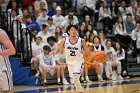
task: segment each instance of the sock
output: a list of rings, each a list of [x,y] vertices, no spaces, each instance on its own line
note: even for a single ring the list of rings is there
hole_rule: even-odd
[[[45,78],[44,82],[46,83],[47,82]]]
[[[98,79],[101,79],[101,76],[99,75],[97,75]]]
[[[89,79],[89,77],[87,75],[86,78],[87,82]]]
[[[60,82],[60,78],[57,78],[57,82]]]
[[[84,77],[82,75],[81,80],[84,80]]]

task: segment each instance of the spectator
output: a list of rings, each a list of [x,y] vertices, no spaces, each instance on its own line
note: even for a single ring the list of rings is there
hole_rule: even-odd
[[[30,14],[32,19],[35,20],[36,20],[36,17],[35,12],[32,6],[30,5],[28,6],[26,7],[28,8],[26,8],[28,12],[28,16]],[[25,10],[25,9],[24,8],[24,10]]]
[[[107,2],[105,1],[104,0],[102,7],[100,7],[99,12],[99,21],[103,23],[104,26],[104,30],[112,30],[112,23],[111,18],[112,20],[110,8],[107,6]]]
[[[125,16],[127,13],[126,2],[123,0],[121,2],[121,6],[119,8],[119,13],[121,16]]]
[[[131,34],[132,40],[134,40],[135,44],[135,47],[134,47],[137,51],[136,50],[137,58],[137,62],[140,63],[140,22],[136,23],[136,28],[133,30]]]
[[[56,38],[53,36],[51,36],[47,38],[48,45],[50,46],[52,52],[54,50],[58,47],[57,41],[56,43]]]
[[[45,24],[43,24],[42,27],[42,31],[41,31],[36,35],[42,38],[42,41],[44,44],[48,44],[47,39],[49,36],[53,36],[52,35],[49,31],[49,27]]]
[[[122,76],[127,76],[127,78],[129,78],[128,73],[126,62],[125,55],[125,50],[124,50],[119,42],[116,42],[115,45],[115,54],[116,60],[121,62],[122,71],[121,72]]]
[[[8,12],[9,16],[10,16],[9,12],[10,14],[12,10],[15,10],[18,16],[19,15],[23,16],[23,14],[16,1],[14,0],[13,0],[9,2],[9,6],[8,10],[9,14]]]
[[[113,25],[116,23],[117,19],[118,11],[119,13],[118,6],[115,1],[112,1],[112,5],[110,7],[112,19],[113,23],[112,21]]]
[[[43,85],[46,86],[47,86],[47,73],[51,73],[50,74],[52,77],[55,73],[56,71],[57,73],[57,83],[60,84],[61,84],[60,81],[60,66],[57,66],[55,61],[60,59],[58,58],[56,58],[50,54],[51,50],[52,49],[48,46],[46,44],[43,48],[43,53],[41,53],[38,57],[40,65],[39,65],[41,73],[42,73]]]
[[[44,44],[40,41],[42,41],[42,38],[41,37],[37,37],[36,36],[35,41],[36,42],[32,43],[32,56],[33,56],[31,60],[32,65],[36,68],[35,69],[37,72],[35,76],[38,77],[40,75],[39,66],[39,60],[37,56],[38,56],[43,52],[43,48]]]
[[[115,25],[115,29],[114,32],[115,30],[115,35],[117,38],[119,42],[122,42],[120,43],[124,46],[122,47],[126,49],[126,50],[131,47],[129,45],[131,41],[131,38],[126,31],[126,27],[121,16],[118,16],[117,21]],[[130,52],[130,51],[129,50],[129,52]]]
[[[40,8],[40,4],[42,1],[45,5],[44,10],[45,8],[48,12],[48,5],[46,0],[35,0],[34,3],[35,10],[38,10]]]
[[[99,34],[100,42],[101,40],[101,45],[105,47],[106,42],[107,40],[102,30]]]
[[[85,15],[84,20],[82,23],[83,24],[86,26],[89,24],[92,24],[91,20],[89,15]]]
[[[55,30],[55,32],[53,36],[55,37],[57,42],[59,42],[62,38],[62,31],[61,27],[57,26]]]
[[[49,17],[47,14],[47,10],[46,9],[42,9],[41,14],[42,15],[38,16],[36,22],[38,22],[38,23],[41,27],[43,24],[47,24],[47,21]]]
[[[130,34],[131,34],[132,31],[135,27],[133,22],[132,21],[132,15],[131,14],[127,14],[126,23],[125,24],[127,33]]]
[[[68,15],[65,16],[65,20],[68,20],[68,16],[71,15],[73,16],[74,22],[72,23],[77,24],[79,23],[77,16],[75,16],[74,9],[71,8],[70,10],[69,8]]]
[[[25,17],[27,29],[29,29],[29,30],[33,27],[35,27],[37,31],[37,33],[41,31],[41,29],[39,25],[36,21],[32,20],[31,16],[30,15],[26,15]]]
[[[86,28],[84,24],[81,24],[78,31],[79,37],[81,37],[82,39],[82,37],[86,32]]]
[[[68,20],[64,21],[61,23],[61,27],[64,34],[66,31],[68,26],[72,24],[74,25],[74,17],[71,15],[69,15],[68,18]]]
[[[61,14],[61,8],[62,7],[58,6],[56,8],[56,14],[52,16],[54,24],[57,26],[60,26],[61,24],[64,20],[64,18]]]
[[[98,36],[97,31],[93,30],[93,25],[89,24],[87,25],[87,29],[86,34],[88,38],[90,34],[93,33],[95,35],[93,36]]]
[[[82,17],[83,13],[83,9],[85,5],[86,7],[86,4],[85,0],[77,0],[77,15],[81,15]]]
[[[51,17],[49,17],[47,23],[47,24],[49,28],[49,32],[52,34],[56,33],[55,32],[56,27],[53,22],[53,18]]]
[[[127,14],[129,14],[130,13],[133,17],[134,15],[133,14],[133,10],[136,9],[135,4],[136,3],[132,0],[131,3],[131,7],[130,5],[127,9]]]
[[[55,16],[56,10],[55,12],[57,5],[57,3],[56,2],[52,2],[51,7],[48,12],[48,14],[51,18],[54,14]]]
[[[94,37],[93,45],[93,49],[95,54],[96,54],[100,53],[99,58],[100,59],[105,59],[104,56],[105,58],[104,54],[105,56],[104,49],[104,45],[103,47],[100,43],[100,38],[97,36]],[[98,80],[100,81],[104,81],[102,75],[103,75],[104,65],[105,60],[101,61],[95,60],[95,58],[93,59],[95,63],[96,61],[99,65],[99,70],[100,68],[99,72],[100,71],[98,74]],[[103,53],[103,57],[102,55]]]
[[[106,60],[105,67],[106,75],[107,79],[117,80],[116,79],[122,80],[123,79],[121,75],[121,62],[117,61],[116,60],[115,55],[115,51],[113,47],[111,47],[111,41],[109,40],[107,40],[106,43],[105,51],[106,55]],[[112,76],[114,76],[113,73],[112,67],[115,68],[113,67],[117,67],[117,71],[118,77],[116,78]]]
[[[42,11],[44,11],[44,8],[47,12],[48,10],[46,8],[46,3],[43,1],[42,0],[39,4],[39,8],[35,10],[36,14],[37,17],[42,15]]]

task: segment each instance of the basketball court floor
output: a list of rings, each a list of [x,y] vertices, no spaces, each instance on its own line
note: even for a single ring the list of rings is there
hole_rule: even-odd
[[[122,80],[112,81],[99,82],[95,81],[90,83],[82,83],[82,85],[84,88],[84,93],[140,93],[140,77],[136,77],[134,78]],[[48,85],[47,87],[39,86],[35,87],[23,86],[14,86],[14,90],[15,92],[13,93],[76,93],[76,91],[73,85]]]

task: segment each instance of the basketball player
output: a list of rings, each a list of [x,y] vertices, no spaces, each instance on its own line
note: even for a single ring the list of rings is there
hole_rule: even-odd
[[[77,92],[78,93],[83,93],[83,91],[79,78],[83,68],[84,59],[83,56],[83,51],[90,55],[91,55],[90,51],[86,48],[85,42],[81,38],[77,36],[78,30],[77,31],[78,27],[74,25],[70,25],[69,27],[68,25],[68,32],[69,36],[63,39],[62,40],[60,44],[56,50],[52,51],[53,56],[54,55],[62,51],[64,47],[64,49],[66,60],[67,65],[68,63],[68,68],[70,77],[74,84],[76,88]]]
[[[2,91],[2,93],[13,93],[13,87],[12,78],[12,74],[10,66],[10,64],[8,56],[10,55],[14,55],[15,53],[15,49],[13,45],[7,35],[5,31],[1,29],[0,30],[0,88]]]

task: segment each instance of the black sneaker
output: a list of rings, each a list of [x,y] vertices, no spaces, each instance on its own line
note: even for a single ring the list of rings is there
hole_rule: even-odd
[[[87,81],[85,80],[81,80],[82,83],[87,83]]]
[[[44,82],[43,86],[44,84],[44,87],[47,87],[47,82]]]
[[[58,86],[59,85],[63,84],[61,82],[57,82]]]

